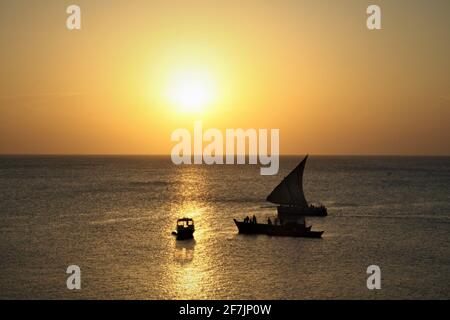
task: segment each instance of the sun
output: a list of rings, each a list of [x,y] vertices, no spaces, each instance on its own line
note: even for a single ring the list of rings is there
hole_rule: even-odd
[[[188,112],[199,112],[213,103],[216,97],[216,87],[214,79],[209,72],[199,69],[182,69],[176,71],[169,80],[167,93],[169,101],[173,104],[181,111]]]

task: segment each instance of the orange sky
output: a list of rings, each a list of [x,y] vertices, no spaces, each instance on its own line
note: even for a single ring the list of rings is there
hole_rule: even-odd
[[[202,120],[204,128],[279,128],[281,154],[413,154],[450,155],[450,41],[450,1],[376,1],[382,8],[382,31],[369,31],[366,27],[366,7],[374,2],[353,0],[333,1],[236,1],[75,1],[82,9],[82,30],[69,32],[65,27],[67,1],[17,1],[0,2],[0,154],[169,154],[174,143],[170,141],[170,133],[181,126],[192,129],[194,120]],[[175,84],[174,75],[182,69],[207,74],[215,94],[200,112],[181,111],[166,94]]]

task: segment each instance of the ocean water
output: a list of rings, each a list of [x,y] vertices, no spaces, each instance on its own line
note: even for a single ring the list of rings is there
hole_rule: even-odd
[[[2,156],[0,160],[0,298],[129,299],[403,299],[450,299],[450,157],[309,157],[304,176],[304,191],[309,202],[321,202],[328,207],[329,217],[306,219],[317,230],[324,230],[323,239],[292,238],[239,235],[232,219],[255,214],[261,221],[275,215],[275,209],[263,200],[276,184],[300,161],[301,157],[282,157],[278,176],[261,176],[256,165],[174,166],[168,157],[24,157]],[[196,224],[195,241],[177,242],[172,235],[176,219],[185,216],[193,217]],[[68,290],[66,286],[66,268],[73,263],[81,268],[81,290]],[[368,290],[366,269],[371,264],[379,265],[382,274],[381,290]]]

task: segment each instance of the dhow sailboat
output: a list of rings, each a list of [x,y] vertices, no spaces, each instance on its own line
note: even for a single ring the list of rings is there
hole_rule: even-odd
[[[273,190],[267,197],[266,200],[279,205],[277,208],[279,218],[292,220],[298,218],[298,216],[327,216],[327,209],[324,205],[316,206],[308,204],[303,191],[303,175],[308,155],[297,165],[297,167],[288,174]]]
[[[269,195],[266,200],[279,205],[277,208],[278,216],[273,223],[269,218],[267,224],[263,223],[258,223],[254,215],[252,220],[248,217],[241,221],[234,220],[239,232],[243,234],[266,234],[270,236],[279,236],[302,237],[320,238],[324,231],[311,231],[311,226],[306,226],[305,216],[327,216],[327,209],[323,206],[319,206],[309,205],[303,193],[303,173],[308,156],[306,156],[293,171],[282,180]]]

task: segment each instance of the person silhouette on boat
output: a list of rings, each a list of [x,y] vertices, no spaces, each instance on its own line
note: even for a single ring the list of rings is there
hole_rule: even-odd
[[[257,222],[256,216],[254,215],[253,214],[252,221],[252,222],[256,224]]]
[[[249,223],[250,219],[248,215],[244,220],[244,223]]]

